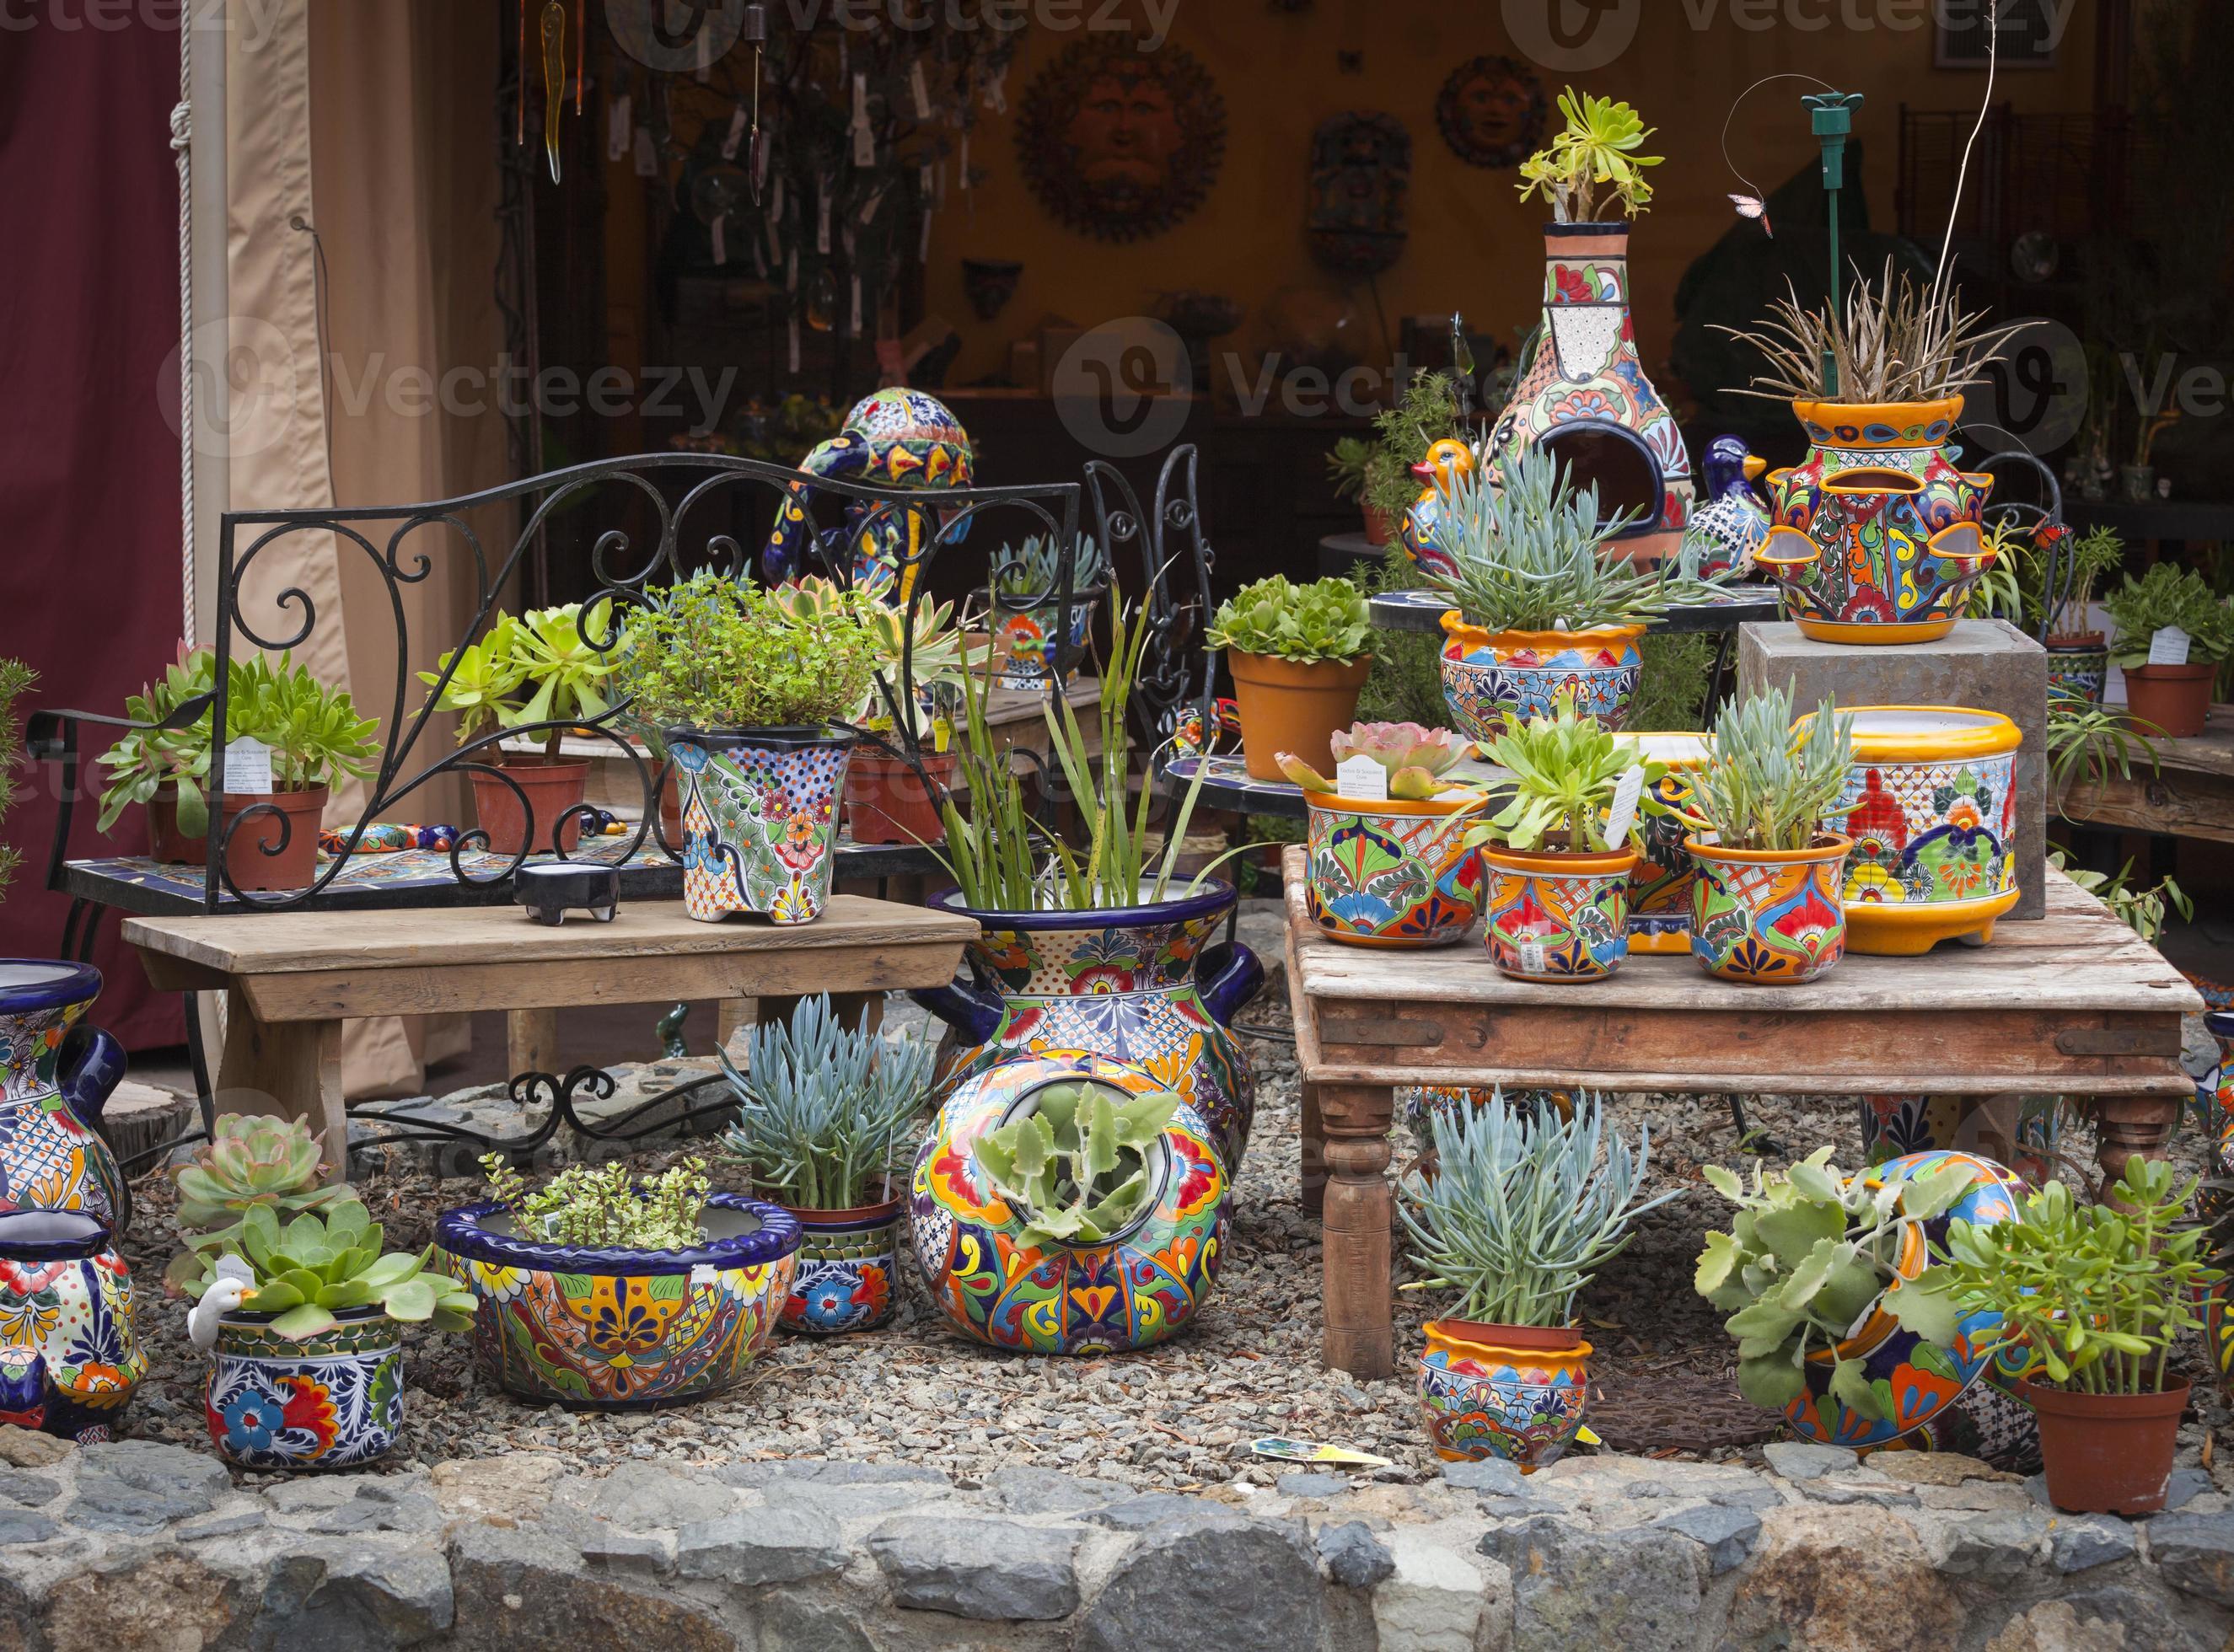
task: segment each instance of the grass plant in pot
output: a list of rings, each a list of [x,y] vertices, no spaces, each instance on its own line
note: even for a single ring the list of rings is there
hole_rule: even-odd
[[[1577,711],[1563,695],[1555,715],[1510,724],[1485,748],[1486,760],[1512,777],[1492,784],[1490,801],[1505,806],[1466,834],[1486,864],[1486,932],[1490,956],[1500,972],[1527,982],[1568,983],[1603,980],[1616,973],[1629,952],[1628,896],[1643,838],[1636,826],[1641,810],[1657,807],[1649,789],[1667,773],[1664,765],[1646,761],[1636,742],[1619,738]]]
[[[2101,582],[2122,568],[2126,547],[2115,530],[2102,526],[2080,537],[2065,529],[2020,561],[2020,590],[2029,619],[2037,618],[2048,656],[2050,702],[2082,709],[2101,704],[2107,682],[2108,655],[2105,633],[2093,623],[2091,610]]]
[[[1399,1213],[1423,1280],[1403,1287],[1458,1292],[1453,1315],[1428,1322],[1417,1391],[1431,1443],[1445,1460],[1504,1458],[1527,1472],[1552,1464],[1565,1452],[1584,1421],[1591,1349],[1575,1317],[1575,1297],[1604,1264],[1625,1248],[1633,1220],[1682,1191],[1637,1202],[1649,1163],[1649,1126],[1634,1153],[1618,1133],[1605,1131],[1604,1097],[1584,1094],[1569,1115],[1509,1107],[1494,1094],[1485,1106],[1433,1110],[1428,1116],[1435,1172],[1412,1172],[1400,1185]]]
[[[2201,734],[2208,717],[2218,664],[2234,655],[2234,604],[2216,595],[2201,574],[2159,562],[2138,580],[2129,576],[2104,599],[2114,629],[2111,656],[2125,674],[2127,712],[2145,733],[2180,739]],[[2183,654],[2184,663],[2172,663],[2171,656]]]
[[[482,1374],[506,1392],[531,1402],[583,1409],[639,1410],[708,1398],[733,1386],[772,1337],[792,1283],[801,1234],[798,1219],[776,1205],[742,1195],[711,1192],[703,1160],[690,1158],[638,1184],[625,1162],[572,1166],[532,1191],[499,1154],[484,1157],[492,1199],[443,1212],[436,1224],[436,1244],[444,1264],[476,1299],[475,1355]]]
[[[655,724],[682,775],[685,908],[695,919],[717,922],[734,911],[759,914],[783,925],[812,922],[826,905],[833,872],[839,793],[857,734],[841,722],[867,705],[882,644],[877,601],[859,590],[835,593],[831,601],[794,611],[766,590],[728,580],[706,579],[652,591],[646,607],[631,618],[612,686],[630,700],[633,717]]]
[[[1362,592],[1349,580],[1335,577],[1300,587],[1277,575],[1245,587],[1218,607],[1206,632],[1206,645],[1223,650],[1234,682],[1246,770],[1255,779],[1280,780],[1279,754],[1290,752],[1314,767],[1331,766],[1331,735],[1355,721],[1358,695],[1371,669],[1369,609]]]
[[[783,1329],[820,1335],[871,1329],[888,1322],[897,1307],[900,1282],[898,1252],[905,1222],[905,1194],[894,1182],[911,1158],[934,1078],[935,1046],[920,1035],[888,1039],[844,1027],[826,996],[802,1002],[788,1021],[763,1022],[751,1032],[745,1069],[720,1057],[739,1111],[721,1140],[722,1152],[750,1172],[755,1192],[789,1211],[802,1230],[797,1267],[780,1316]]]

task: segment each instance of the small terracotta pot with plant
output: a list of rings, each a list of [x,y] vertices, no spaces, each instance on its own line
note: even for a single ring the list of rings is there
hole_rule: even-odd
[[[2183,738],[2202,734],[2211,708],[2218,664],[2234,655],[2234,603],[2216,594],[2201,574],[2159,562],[2137,580],[2129,575],[2104,601],[2115,630],[2110,656],[2124,672],[2128,713],[2144,735]],[[2150,664],[2154,639],[2170,630],[2185,634],[2185,663]]]
[[[1298,587],[1280,575],[1248,585],[1218,608],[1205,635],[1209,646],[1223,650],[1234,681],[1246,770],[1256,780],[1280,780],[1279,754],[1289,753],[1315,768],[1331,767],[1331,736],[1354,722],[1358,698],[1370,669],[1368,605],[1362,591],[1351,581],[1336,577]]]

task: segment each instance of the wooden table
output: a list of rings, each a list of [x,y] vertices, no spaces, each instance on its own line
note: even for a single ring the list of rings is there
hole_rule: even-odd
[[[1308,1189],[1323,1165],[1324,1363],[1365,1378],[1391,1374],[1389,1135],[1397,1087],[1421,1084],[1641,1092],[1814,1094],[1911,1093],[1990,1096],[2052,1093],[2100,1098],[2103,1166],[2115,1172],[2133,1152],[2160,1148],[2193,1085],[2179,1065],[2182,1015],[2202,1011],[2201,997],[2168,962],[2052,868],[2043,921],[2002,924],[1987,947],[1946,946],[1922,958],[1848,957],[1822,980],[1799,987],[1743,987],[1712,979],[1688,957],[1632,955],[1611,982],[1538,986],[1499,975],[1479,942],[1426,952],[1356,949],[1326,940],[1304,911],[1304,851],[1285,852],[1288,975],[1303,1081],[1303,1169]]]
[[[784,927],[740,918],[716,924],[690,920],[680,902],[624,904],[610,924],[575,916],[556,929],[535,923],[515,908],[130,918],[122,929],[158,989],[225,991],[228,1000],[227,1040],[215,1090],[222,1108],[309,1117],[340,1162],[348,1132],[340,1070],[341,1023],[357,1017],[832,994],[835,998],[950,983],[976,924],[963,917],[840,894],[813,924]]]
[[[2137,755],[2129,778],[2112,774],[2099,786],[2082,778],[2075,780],[2059,812],[2074,823],[2234,843],[2234,705],[2214,704],[2202,734],[2189,738],[2153,738],[2158,772],[2152,773],[2146,758]]]

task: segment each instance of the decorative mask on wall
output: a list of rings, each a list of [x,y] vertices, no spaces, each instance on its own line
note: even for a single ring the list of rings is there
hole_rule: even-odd
[[[1342,274],[1373,275],[1391,267],[1402,254],[1407,237],[1406,216],[1412,157],[1410,135],[1399,118],[1387,113],[1352,112],[1331,116],[1319,126],[1314,136],[1307,228],[1313,255],[1323,266]]]
[[[1550,103],[1539,77],[1531,68],[1512,58],[1484,55],[1460,66],[1445,82],[1436,100],[1437,125],[1452,150],[1467,164],[1486,167],[1514,167],[1539,145]]]
[[[1025,95],[1017,129],[1018,158],[1027,182],[1042,206],[1067,225],[1101,238],[1121,242],[1158,233],[1192,213],[1206,198],[1222,160],[1226,129],[1225,108],[1208,72],[1193,55],[1168,42],[1154,53],[1140,52],[1125,37],[1101,36],[1078,40],[1040,72]]]

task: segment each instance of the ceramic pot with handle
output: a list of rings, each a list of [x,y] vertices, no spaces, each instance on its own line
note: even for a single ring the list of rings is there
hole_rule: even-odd
[[[17,1211],[0,1215],[0,1420],[82,1443],[107,1440],[147,1368],[147,1357],[134,1336],[131,1277],[106,1225],[83,1211]]]
[[[84,1212],[114,1233],[127,1225],[131,1207],[128,1188],[114,1153],[92,1126],[126,1071],[126,1053],[114,1036],[81,1020],[101,990],[102,975],[90,965],[49,960],[0,960],[0,1212],[22,1209]]]

